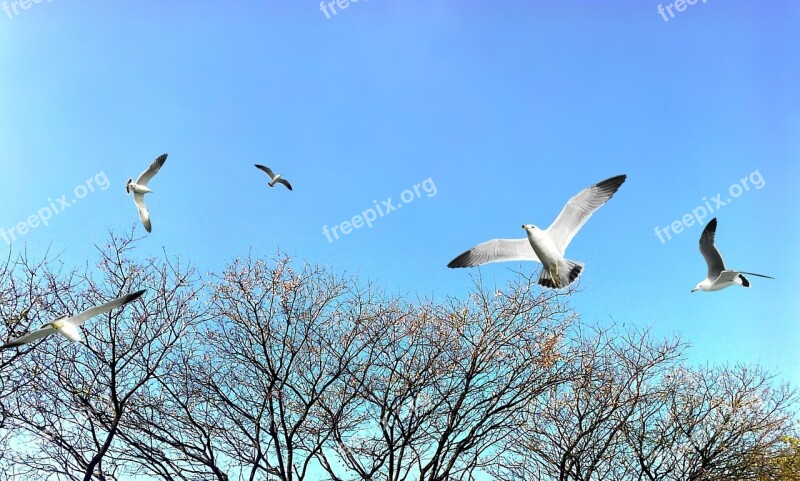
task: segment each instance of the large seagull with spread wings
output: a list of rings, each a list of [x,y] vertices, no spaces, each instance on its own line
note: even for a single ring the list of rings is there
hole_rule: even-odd
[[[587,188],[570,199],[554,222],[546,230],[527,223],[521,227],[527,232],[527,238],[519,239],[495,239],[482,243],[463,253],[454,259],[447,266],[451,268],[471,267],[494,262],[519,261],[534,261],[543,263],[543,268],[538,280],[539,285],[551,288],[562,288],[567,286],[579,276],[584,266],[582,262],[573,261],[564,258],[566,248],[580,229],[596,210],[612,197],[626,179],[626,175],[618,175]]]
[[[57,333],[72,341],[79,341],[81,338],[79,327],[83,325],[85,321],[98,315],[108,312],[117,307],[122,306],[142,296],[145,290],[141,290],[134,293],[122,296],[102,305],[91,308],[71,317],[63,316],[54,320],[37,330],[12,340],[1,346],[0,350],[16,347],[31,343]]]

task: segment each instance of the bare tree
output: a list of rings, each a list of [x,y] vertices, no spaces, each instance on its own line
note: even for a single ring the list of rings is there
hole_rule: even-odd
[[[67,290],[74,286],[74,272],[64,272],[64,267],[57,257],[49,258],[46,253],[43,260],[35,261],[24,251],[14,256],[10,250],[7,257],[0,267],[0,339],[2,343],[40,326],[51,319],[52,307],[56,300],[52,292]],[[19,466],[14,463],[8,443],[14,431],[11,416],[11,407],[15,402],[14,397],[31,385],[33,381],[27,370],[23,368],[27,355],[34,347],[25,346],[18,349],[0,351],[0,479],[18,479]]]
[[[306,263],[298,267],[281,252],[273,261],[239,259],[203,283],[192,268],[169,256],[132,261],[136,241],[128,234],[99,249],[99,268],[68,269],[56,258],[34,262],[24,252],[0,265],[0,334],[4,340],[36,328],[62,313],[74,313],[143,287],[149,289],[144,298],[87,322],[81,344],[54,338],[0,353],[0,479],[116,480],[138,475],[169,481],[309,480],[468,481],[491,475],[499,480],[582,481],[673,481],[784,480],[796,460],[787,436],[794,436],[794,391],[760,368],[691,368],[682,367],[684,346],[678,339],[654,340],[648,331],[586,328],[567,305],[571,291],[540,290],[533,279],[522,275],[504,289],[486,289],[478,280],[466,299],[410,300],[386,295],[373,287]]]
[[[539,292],[531,278],[523,278],[505,291],[488,291],[478,286],[467,301],[452,299],[447,304],[423,303],[393,322],[381,324],[385,334],[379,341],[379,357],[350,384],[357,402],[345,417],[333,419],[333,448],[344,464],[336,470],[332,462],[325,463],[333,479],[344,479],[354,474],[361,479],[382,479],[397,481],[412,479],[429,480],[473,479],[475,473],[494,463],[498,455],[499,442],[516,429],[520,409],[541,393],[563,381],[560,367],[564,363],[559,350],[565,330],[573,319],[564,301],[567,295],[553,291]]]
[[[261,260],[237,260],[209,285],[212,320],[204,325],[202,335],[205,341],[185,353],[169,379],[164,378],[160,388],[165,397],[153,405],[139,421],[160,451],[179,461],[191,473],[206,473],[218,480],[237,479],[259,479],[302,480],[321,472],[316,456],[331,434],[325,423],[326,415],[321,406],[322,399],[341,392],[342,376],[357,368],[358,359],[371,349],[380,332],[375,327],[375,320],[384,317],[387,311],[368,288],[331,274],[319,267],[305,265],[298,271],[294,270],[288,257],[280,254],[272,266]]]
[[[46,315],[54,318],[57,312],[75,313],[140,288],[149,289],[145,297],[126,306],[98,317],[84,325],[82,342],[72,344],[53,338],[31,346],[16,367],[31,380],[24,390],[17,391],[7,409],[18,439],[25,442],[25,449],[14,453],[14,462],[24,470],[21,474],[62,479],[120,479],[136,469],[129,446],[125,446],[120,435],[122,420],[138,407],[141,394],[163,374],[164,363],[183,334],[200,319],[195,309],[197,290],[191,286],[197,284],[193,271],[169,260],[136,262],[126,257],[134,241],[129,237],[113,238],[100,252],[100,282],[89,272],[79,275],[73,272],[59,285],[50,285],[52,301]],[[57,272],[45,276],[57,280]]]
[[[34,261],[25,251],[13,258],[11,251],[0,267],[0,337],[3,342],[40,326],[49,320],[55,299],[54,292],[59,292],[73,288],[75,281],[75,272],[64,272],[64,267],[57,258],[48,259],[47,253],[42,261]],[[22,371],[14,367],[33,349],[29,345],[16,350],[8,350],[0,351],[0,407],[3,400],[29,382],[28,378],[20,375]]]
[[[759,368],[737,366],[732,368],[727,367],[694,369],[677,368],[670,376],[674,394],[666,408],[667,427],[662,426],[649,437],[656,440],[662,431],[674,432],[671,446],[665,446],[660,458],[679,453],[675,475],[670,479],[696,481],[711,481],[756,480],[763,474],[761,468],[764,463],[780,455],[783,444],[782,436],[792,428],[793,414],[791,410],[796,400],[796,392],[786,385],[776,385],[773,375]]]
[[[649,333],[631,329],[622,333],[615,329],[596,329],[587,336],[581,327],[568,350],[572,364],[564,367],[569,371],[569,381],[553,387],[537,402],[529,403],[525,412],[525,424],[507,440],[504,469],[496,472],[499,479],[551,479],[561,481],[620,480],[635,479],[632,472],[624,462],[629,452],[623,434],[643,401],[660,394],[654,388],[660,378],[681,355],[684,346],[677,340],[656,342],[650,339]]]

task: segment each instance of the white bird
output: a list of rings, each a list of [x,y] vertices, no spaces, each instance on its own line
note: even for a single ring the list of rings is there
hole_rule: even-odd
[[[519,239],[495,239],[482,243],[463,253],[454,259],[447,266],[451,268],[470,267],[493,262],[516,261],[534,261],[543,263],[543,268],[538,280],[539,285],[551,288],[562,288],[567,286],[579,276],[584,266],[582,262],[573,261],[564,258],[565,251],[571,240],[594,212],[612,197],[626,179],[626,175],[618,175],[586,188],[569,200],[555,221],[546,230],[527,223],[521,227],[526,230],[527,238]]]
[[[167,157],[166,153],[158,157],[138,178],[134,184],[132,177],[127,181],[126,188],[126,192],[129,193],[133,192],[134,196],[134,201],[141,219],[147,232],[151,232],[151,225],[150,216],[147,207],[144,202],[144,194],[153,192],[147,186],[147,182],[157,173],[164,164]]]
[[[732,285],[741,285],[746,288],[750,288],[750,282],[745,278],[743,274],[772,279],[775,278],[768,276],[749,272],[730,270],[726,268],[721,254],[714,244],[717,224],[717,219],[713,218],[705,227],[700,237],[699,243],[699,247],[708,267],[708,273],[707,278],[700,282],[691,292],[699,290],[704,291],[713,291],[720,290]]]
[[[291,191],[292,187],[288,181],[282,178],[281,174],[274,174],[271,169],[262,165],[256,164],[254,166],[268,174],[271,179],[268,185],[273,188],[276,183],[280,183],[284,185]]]
[[[80,332],[78,328],[87,320],[93,317],[107,312],[115,308],[128,303],[142,296],[145,290],[140,291],[120,297],[105,304],[88,309],[75,316],[69,317],[65,315],[50,322],[39,329],[28,334],[17,338],[1,346],[0,350],[6,349],[19,346],[30,343],[57,333],[73,341],[81,341]]]

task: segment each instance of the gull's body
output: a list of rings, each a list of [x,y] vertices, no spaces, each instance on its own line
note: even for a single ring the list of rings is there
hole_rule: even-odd
[[[168,154],[161,154],[137,179],[135,183],[132,178],[127,181],[126,188],[126,193],[133,193],[135,203],[141,220],[147,232],[151,232],[151,224],[149,212],[144,202],[144,195],[153,191],[147,187],[148,181],[158,172],[165,162]]]
[[[584,265],[583,263],[570,261],[565,259],[559,247],[548,234],[546,230],[540,229],[533,225],[528,224],[521,227],[526,231],[529,244],[538,259],[544,266],[543,272],[538,281],[541,285],[553,288],[564,287],[575,280],[579,275]],[[558,273],[568,273],[567,278],[563,279]],[[549,279],[543,278],[546,272],[548,275]],[[552,282],[546,282],[549,280],[555,280]]]
[[[282,178],[282,174],[276,174],[269,168],[265,166],[259,164],[255,164],[255,167],[265,172],[271,179],[268,184],[270,187],[274,187],[277,182],[287,187],[291,192],[292,186],[286,179]]]
[[[107,312],[117,307],[119,307],[140,297],[146,291],[142,290],[137,292],[120,297],[100,306],[91,308],[71,317],[65,316],[58,318],[43,326],[39,329],[28,334],[17,338],[1,346],[0,350],[16,347],[36,341],[57,333],[72,341],[80,341],[81,337],[79,327],[87,320],[93,317]]]
[[[608,179],[585,189],[570,199],[554,222],[545,230],[530,224],[523,225],[527,235],[527,239],[495,239],[482,243],[463,253],[448,264],[449,268],[471,267],[493,262],[520,261],[534,261],[543,263],[543,268],[538,280],[539,285],[552,288],[566,287],[580,275],[584,264],[564,258],[566,249],[572,239],[593,213],[612,197],[625,180],[626,175],[620,175]]]
[[[740,285],[749,289],[750,283],[743,274],[766,278],[775,279],[765,275],[727,269],[721,254],[715,245],[715,233],[717,225],[717,219],[713,218],[706,226],[703,231],[700,238],[699,243],[700,250],[708,266],[708,272],[707,277],[694,288],[692,292],[699,290],[704,291],[715,291],[723,289],[732,285]]]

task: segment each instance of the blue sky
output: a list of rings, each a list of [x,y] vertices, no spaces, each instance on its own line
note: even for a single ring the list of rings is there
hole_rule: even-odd
[[[166,251],[187,257],[205,273],[245,254],[272,256],[276,250],[375,282],[388,292],[427,296],[465,295],[477,270],[447,270],[450,259],[475,244],[496,237],[524,237],[523,222],[547,227],[570,197],[586,186],[622,172],[629,178],[612,200],[596,213],[571,244],[567,256],[587,263],[572,303],[586,321],[651,326],[658,336],[677,334],[690,343],[692,363],[757,362],[781,372],[782,378],[800,384],[799,214],[800,58],[797,54],[800,7],[796,2],[698,2],[664,22],[654,1],[474,2],[456,1],[360,0],[328,19],[316,1],[250,2],[144,1],[125,7],[110,2],[46,1],[0,14],[0,226],[8,229],[81,184],[101,174],[110,182],[10,244],[13,250],[40,253],[49,246],[71,265],[83,265],[111,230],[144,232],[123,186],[162,152],[170,153],[166,165],[149,186],[153,233],[140,244],[141,256]],[[730,186],[757,171],[764,182],[718,210],[717,241],[730,267],[776,276],[776,280],[752,278],[752,288],[689,294],[706,272],[696,244],[703,226],[694,225],[662,244],[653,230],[678,220],[719,193],[727,200]],[[427,179],[436,190],[330,243],[323,231],[391,197],[396,204],[402,192]],[[486,285],[505,285],[519,264],[493,264],[480,269]],[[295,191],[269,187],[254,163],[268,164],[292,182]]]

